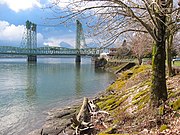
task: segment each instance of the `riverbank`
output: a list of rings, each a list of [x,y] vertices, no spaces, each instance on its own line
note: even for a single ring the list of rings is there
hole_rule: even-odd
[[[127,134],[131,135],[138,134],[150,134],[154,135],[165,134],[179,134],[180,128],[180,122],[179,118],[180,114],[179,107],[180,109],[180,89],[179,85],[180,81],[180,75],[175,76],[167,79],[168,92],[169,96],[167,102],[162,105],[158,108],[151,108],[150,103],[151,66],[135,66],[129,70],[122,72],[118,73],[118,79],[113,83],[102,93],[97,96],[95,102],[101,111],[102,110],[109,113],[105,116],[100,115],[97,119],[102,121],[94,126],[97,132],[93,134],[103,135],[114,134]],[[72,135],[75,131],[72,127],[72,121],[69,120],[74,116],[78,114],[82,101],[80,105],[79,103],[71,107],[67,107],[63,109],[59,109],[55,110],[49,112],[49,116],[45,124],[42,128],[31,133],[28,135]]]
[[[56,108],[51,110],[47,112],[47,116],[48,115],[43,126],[42,127],[31,132],[27,135],[71,135],[75,134],[75,128],[73,126],[72,118],[73,118],[78,115],[79,112],[82,105],[83,100],[78,100],[80,101],[76,101],[72,104],[68,106],[66,106],[62,108]],[[99,92],[97,96],[93,97],[94,98],[90,97],[88,98],[89,102],[97,100],[99,100],[99,96],[102,95],[104,95],[104,92]]]
[[[39,129],[37,129],[28,134],[29,135],[58,135],[59,133],[63,134],[65,132],[62,130],[66,129],[67,134],[72,135],[73,135],[74,130],[70,128],[69,127],[69,126],[71,123],[70,119],[76,114],[79,107],[78,103],[77,105],[75,105],[59,109],[54,109],[48,112],[48,118],[47,116],[46,121],[43,126]],[[68,127],[68,129],[65,128]]]
[[[136,134],[141,135],[169,135],[173,134],[174,135],[178,135],[180,130],[180,85],[179,87],[180,81],[180,75],[178,74],[172,77],[168,77],[167,80],[168,95],[168,100],[163,104],[157,108],[152,108],[150,100],[151,72],[151,66],[146,65],[142,66],[136,66],[126,71],[119,73],[118,79],[111,85],[106,89],[106,96],[100,97],[100,101],[97,104],[101,109],[109,112],[113,118],[113,124],[109,128],[104,131],[99,135],[105,135],[109,133],[123,134],[134,135]],[[117,128],[112,128],[115,126]]]

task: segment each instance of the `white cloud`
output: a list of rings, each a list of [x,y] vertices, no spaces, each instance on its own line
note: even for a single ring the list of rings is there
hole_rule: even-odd
[[[22,37],[25,35],[23,35],[25,30],[25,26],[23,25],[19,25],[17,26],[13,24],[11,24],[5,21],[0,21],[0,40],[5,42],[8,43],[12,42],[19,43],[19,47],[22,40]],[[41,33],[37,33],[37,36],[38,44],[43,44],[44,40],[44,38],[42,34]]]
[[[37,43],[38,47],[43,45],[44,41],[44,37],[41,33],[37,33]]]
[[[48,38],[46,41],[45,43],[44,41],[44,45],[47,46],[52,46],[57,47],[61,46],[59,45],[61,42],[65,42],[73,46],[74,48],[75,46],[75,38],[73,37],[64,37],[66,38],[62,37],[50,37],[52,38]]]
[[[0,0],[0,4],[5,4],[12,10],[16,12],[18,12],[22,10],[22,11],[25,10],[33,8],[34,6],[41,7],[41,5],[39,1],[40,0]]]
[[[47,46],[56,47],[60,47],[60,45],[58,45],[62,42],[65,42],[69,44],[73,47],[75,48],[75,44],[76,40],[75,38],[76,36],[72,34],[73,35],[67,35],[60,37],[51,37],[47,39],[46,40],[43,44],[43,45]],[[95,41],[91,38],[86,38],[85,40],[86,44],[88,44],[93,42]]]
[[[42,43],[46,46],[48,46],[59,47],[60,40],[59,39],[55,39],[51,38],[47,40],[47,42]]]
[[[21,41],[23,33],[25,27],[24,25],[20,25],[16,26],[12,24],[7,23],[9,22],[4,21],[0,21],[0,40],[13,41],[17,41],[15,42],[20,41]]]

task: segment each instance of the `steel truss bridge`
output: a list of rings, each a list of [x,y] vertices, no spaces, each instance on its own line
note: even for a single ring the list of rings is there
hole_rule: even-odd
[[[28,56],[33,55],[75,55],[80,54],[82,56],[99,56],[100,52],[100,49],[98,48],[90,48],[76,49],[72,49],[60,47],[41,47],[33,49],[27,48],[16,47],[8,46],[0,46],[0,54],[17,55],[30,55]]]
[[[77,19],[76,24],[76,45],[75,49],[72,49],[60,47],[37,47],[37,33],[36,29],[37,25],[29,21],[26,21],[26,28],[23,35],[21,47],[4,46],[0,46],[0,54],[15,55],[27,55],[28,59],[28,61],[37,61],[37,56],[40,55],[75,55],[76,57],[76,62],[81,62],[81,56],[99,56],[101,51],[101,49],[99,48],[88,48],[86,45],[83,30],[82,25]]]

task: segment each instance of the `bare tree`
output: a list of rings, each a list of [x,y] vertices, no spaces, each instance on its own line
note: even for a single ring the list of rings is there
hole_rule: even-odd
[[[174,36],[173,45],[173,49],[178,57],[180,57],[180,39],[179,41],[180,37],[180,32],[176,33]]]
[[[145,33],[135,33],[131,39],[130,44],[132,47],[131,46],[132,53],[138,60],[138,64],[140,65],[142,64],[142,60],[144,57],[145,56],[150,53],[152,52],[152,47],[153,43],[151,37],[150,38],[149,34]]]
[[[126,32],[147,32],[151,36],[154,41],[153,51],[152,66],[152,87],[151,85],[152,93],[152,97],[154,105],[158,105],[163,100],[164,102],[167,98],[166,75],[165,71],[166,49],[166,42],[169,30],[173,27],[174,31],[179,30],[179,13],[180,9],[178,4],[172,6],[172,3],[177,2],[177,0],[116,0],[85,0],[87,1],[81,0],[73,0],[67,7],[69,8],[68,11],[65,11],[66,15],[61,16],[57,17],[63,22],[71,21],[79,18],[87,20],[87,25],[92,29],[93,36],[98,37],[97,40],[102,43],[102,47],[105,47],[115,42],[120,36]],[[166,19],[171,15],[175,15],[175,17],[171,17],[170,21]],[[56,5],[61,4],[56,1]],[[174,30],[174,25],[176,27]]]
[[[167,10],[166,19],[167,23],[166,21],[167,28],[166,37],[166,52],[167,62],[168,72],[168,76],[173,76],[172,63],[172,52],[174,47],[173,46],[173,42],[174,36],[177,32],[179,29],[179,23],[178,25],[179,19],[179,12],[180,12],[178,9],[177,12],[173,12],[173,6],[176,5],[177,5],[177,3],[173,3],[173,0],[170,0],[169,4],[168,5],[169,8],[165,9]]]

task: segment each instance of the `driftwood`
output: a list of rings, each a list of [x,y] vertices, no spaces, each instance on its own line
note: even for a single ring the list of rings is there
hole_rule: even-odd
[[[83,103],[79,112],[77,116],[77,121],[78,121],[81,122],[79,121],[89,122],[90,120],[90,113],[88,105],[88,98],[85,97],[83,101]]]
[[[89,132],[87,131],[93,128],[91,123],[90,122],[91,116],[89,108],[88,98],[84,98],[83,103],[78,114],[76,115],[78,116],[72,116],[74,117],[70,120],[72,121],[75,128],[75,132],[76,130],[75,134],[78,135],[82,133],[83,132]]]
[[[76,115],[77,108],[68,109],[64,109],[59,111],[52,115],[50,115],[50,119],[48,120],[52,120],[49,124],[49,121],[46,126],[42,127],[44,128],[38,132],[38,134],[45,135],[89,135],[96,135],[98,131],[101,131],[105,129],[109,126],[105,118],[108,118],[109,113],[105,111],[99,110],[99,109],[95,103],[97,101],[89,101],[88,98],[84,98],[82,105],[79,112]],[[51,126],[48,125],[50,124]]]
[[[105,111],[102,111],[98,110],[98,108],[94,103],[93,101],[88,101],[88,98],[84,98],[83,103],[78,114],[77,115],[76,117],[75,114],[71,120],[73,124],[73,126],[75,130],[75,135],[87,134],[90,135],[96,134],[95,127],[95,125],[100,123],[104,128],[108,128],[107,124],[106,126],[105,123],[99,118],[98,120],[98,115],[100,114],[104,116],[110,115],[109,114],[109,113]],[[96,120],[93,119],[95,118]]]

